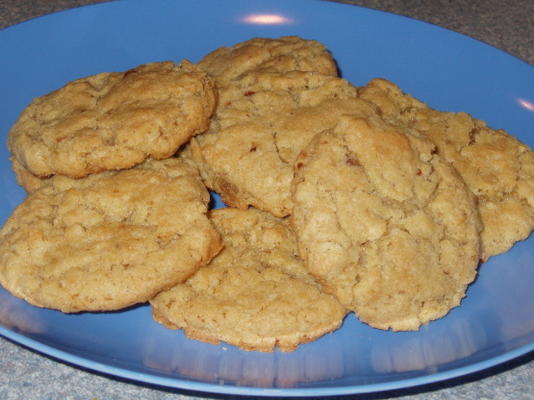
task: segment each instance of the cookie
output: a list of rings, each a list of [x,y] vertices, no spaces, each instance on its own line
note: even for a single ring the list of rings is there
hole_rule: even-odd
[[[203,267],[184,283],[160,294],[150,301],[155,319],[169,328],[183,329],[189,337],[213,343],[226,342],[247,350],[272,351],[276,346],[283,351],[292,351],[300,344],[313,340],[339,327],[345,315],[345,310],[333,297],[322,292],[321,288],[307,271],[297,253],[296,240],[286,221],[255,209],[243,210],[225,208],[212,211],[211,220],[222,235],[225,247],[208,265]]]
[[[402,92],[400,88],[391,82],[381,79],[375,79],[366,86],[360,89],[360,96],[378,106],[384,117],[394,121],[399,121],[422,132],[436,144],[441,155],[453,164],[477,198],[483,226],[482,237],[482,259],[486,260],[490,257],[506,251],[516,242],[527,238],[534,228],[534,152],[530,148],[502,130],[491,129],[482,121],[462,112],[458,113],[435,111],[420,101]]]
[[[244,209],[251,205],[279,217],[283,217],[291,213],[290,185],[293,178],[293,164],[299,152],[316,133],[334,126],[339,116],[346,112],[373,113],[374,107],[358,98],[356,88],[343,79],[312,72],[293,71],[286,73],[250,73],[240,79],[219,88],[219,104],[208,131],[194,138],[189,149],[193,158],[197,163],[207,186],[221,195],[225,203],[233,207]]]
[[[202,183],[195,167],[183,161],[173,158],[161,161],[148,161],[132,169],[117,171],[107,171],[80,179],[73,179],[57,175],[41,188],[34,191],[19,205],[0,231],[0,282],[8,291],[34,305],[69,312],[115,310],[148,300],[159,292],[185,280],[219,251],[221,246],[220,237],[206,217],[209,195]]]
[[[423,324],[443,316],[462,301],[468,284],[475,278],[480,253],[479,238],[480,224],[474,198],[452,166],[435,153],[435,146],[427,139],[417,133],[386,124],[382,119],[344,116],[335,129],[318,134],[299,156],[293,188],[294,209],[291,220],[298,238],[299,251],[310,271],[350,310],[354,311],[362,321],[376,328],[398,330],[416,330]]]
[[[21,114],[9,133],[8,145],[15,159],[25,168],[37,177],[45,177],[57,174],[78,178],[97,172],[127,168],[137,165],[148,158],[159,159],[168,158],[192,136],[206,129],[215,105],[215,94],[212,80],[191,63],[184,61],[181,65],[165,62],[146,64],[122,73],[102,73],[68,83],[63,88],[34,100]]]
[[[252,71],[273,72],[308,71],[312,71],[337,77],[337,67],[331,55],[321,43],[313,40],[308,40],[295,36],[287,36],[273,39],[267,38],[255,38],[235,45],[231,47],[221,47],[205,56],[198,64],[201,69],[207,72],[220,82],[238,79],[245,74]]]

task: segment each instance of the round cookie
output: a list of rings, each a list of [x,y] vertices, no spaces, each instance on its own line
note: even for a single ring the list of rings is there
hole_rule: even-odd
[[[361,118],[344,116],[335,129],[318,134],[299,156],[293,188],[294,209],[291,218],[298,238],[299,250],[309,270],[350,310],[354,311],[363,322],[380,329],[416,330],[423,324],[440,317],[459,304],[469,283],[474,279],[479,258],[479,221],[473,197],[453,168],[436,154],[434,144],[413,132],[405,131],[387,124],[378,118]]]
[[[225,247],[208,265],[203,267],[184,283],[160,294],[150,301],[155,319],[169,328],[183,329],[189,337],[213,343],[224,341],[247,350],[272,351],[276,345],[281,351],[293,351],[299,344],[311,341],[339,327],[345,315],[345,310],[333,296],[323,293],[320,286],[307,271],[297,253],[296,240],[286,221],[255,209],[243,210],[225,208],[212,211],[211,220],[222,235]]]
[[[73,179],[58,175],[50,179],[48,184],[30,194],[17,208],[0,231],[0,282],[8,291],[34,305],[69,312],[115,310],[148,300],[159,292],[185,280],[219,251],[221,246],[220,237],[206,217],[209,195],[202,183],[195,167],[186,162],[172,158],[161,161],[148,161],[134,168],[120,171],[107,171],[80,179]]]
[[[534,152],[530,148],[502,130],[492,130],[482,121],[476,119],[465,113],[440,112],[432,109],[418,100],[402,92],[398,86],[384,79],[375,79],[360,89],[360,96],[378,106],[385,118],[405,124],[422,132],[436,144],[441,155],[453,164],[477,198],[483,229],[481,233],[482,241],[482,259],[486,260],[490,257],[506,251],[516,242],[527,238],[534,228]]]
[[[235,45],[231,47],[221,47],[205,56],[197,65],[203,70],[207,72],[220,82],[238,79],[248,72],[255,71],[272,72],[313,71],[332,76],[337,76],[337,68],[335,62],[330,54],[322,44],[313,40],[306,40],[296,36],[287,36],[274,39],[266,38],[255,38]]]
[[[161,62],[142,65],[123,73],[103,73],[73,81],[56,91],[35,99],[21,114],[9,133],[8,145],[15,159],[25,168],[38,177],[45,177],[57,174],[78,178],[101,171],[128,168],[143,162],[146,158],[161,159],[168,158],[193,135],[206,130],[215,105],[215,94],[212,80],[191,63],[185,61],[180,65],[170,62]]]
[[[288,215],[291,211],[290,185],[293,178],[293,164],[300,151],[316,133],[334,126],[341,114],[359,112],[365,115],[374,112],[374,106],[358,98],[356,88],[343,79],[312,72],[293,71],[286,73],[250,73],[240,79],[220,87],[218,106],[208,131],[191,140],[190,153],[198,165],[206,185],[221,195],[227,205],[244,209],[251,205],[280,217]]]

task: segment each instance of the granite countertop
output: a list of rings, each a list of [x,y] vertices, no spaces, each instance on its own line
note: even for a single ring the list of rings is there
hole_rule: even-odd
[[[29,400],[63,400],[160,399],[164,400],[216,398],[221,399],[235,398],[230,396],[212,396],[207,394],[159,388],[91,372],[36,353],[10,341],[0,337],[0,400],[24,399]],[[530,0],[438,0],[423,2],[412,0],[401,1],[389,0],[342,0],[338,2],[364,6],[411,17],[439,25],[486,42],[534,65],[534,3]],[[529,400],[534,398],[534,354],[530,353],[519,358],[492,368],[460,378],[414,388],[364,395],[345,396],[344,399],[363,400],[395,399],[410,400],[478,399],[482,400],[499,399]],[[0,5],[0,29],[34,17],[74,7],[103,2],[102,0],[1,0]]]

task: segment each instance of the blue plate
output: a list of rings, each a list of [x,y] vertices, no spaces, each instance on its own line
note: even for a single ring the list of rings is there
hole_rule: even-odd
[[[211,50],[256,36],[273,37],[291,34],[322,41],[336,57],[344,77],[359,86],[376,76],[388,78],[437,109],[469,112],[495,128],[502,128],[533,147],[534,143],[534,68],[500,51],[459,34],[413,20],[358,7],[314,1],[197,0],[189,1],[116,1],[64,12],[20,24],[0,32],[0,94],[2,98],[0,133],[5,136],[17,117],[31,99],[57,88],[72,79],[104,71],[123,70],[148,61],[189,59],[195,62]],[[474,372],[534,350],[534,237],[480,266],[480,275],[459,307],[416,332],[393,333],[376,330],[349,316],[341,329],[291,353],[271,353],[245,352],[228,345],[212,345],[187,339],[180,331],[171,331],[152,321],[149,306],[143,305],[120,312],[68,315],[31,306],[0,289],[0,334],[38,351],[89,369],[153,384],[216,393],[278,396],[314,396],[379,391],[428,383]],[[0,221],[4,221],[24,196],[11,171],[7,149],[0,147]]]

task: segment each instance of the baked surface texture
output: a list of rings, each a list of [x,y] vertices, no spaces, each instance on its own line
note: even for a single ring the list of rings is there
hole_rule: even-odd
[[[339,116],[346,112],[367,114],[374,112],[374,106],[358,98],[356,88],[343,79],[313,72],[292,71],[284,73],[268,72],[252,72],[219,88],[219,104],[208,131],[192,139],[189,151],[197,163],[207,186],[221,195],[227,205],[238,208],[246,208],[251,205],[281,218],[291,213],[290,185],[293,178],[293,164],[300,151],[316,133],[334,126]]]
[[[220,237],[209,221],[206,214],[209,197],[194,165],[173,158],[161,161],[149,161],[129,170],[101,172],[78,180],[56,175],[46,185],[34,191],[17,207],[0,232],[0,283],[13,294],[37,306],[58,309],[64,312],[115,310],[148,300],[160,291],[186,279],[218,252],[221,246]]]
[[[207,72],[219,82],[235,80],[252,71],[273,72],[306,71],[313,71],[332,76],[337,76],[337,67],[334,60],[323,44],[313,40],[308,40],[295,36],[286,36],[274,39],[266,38],[254,38],[230,47],[220,47],[207,55],[197,64],[201,69]]]
[[[37,177],[46,177],[56,174],[79,178],[97,172],[133,167],[148,158],[159,159],[168,158],[184,143],[194,135],[206,129],[216,101],[213,80],[191,63],[184,61],[180,65],[170,62],[159,62],[142,65],[125,72],[102,73],[73,81],[53,92],[35,99],[21,114],[9,133],[8,145],[15,159],[25,168]]]
[[[25,189],[28,194],[44,185],[49,181],[50,177],[45,177],[41,178],[33,174],[19,162],[16,158],[12,157],[11,160],[11,167],[16,177],[17,183]]]
[[[534,152],[526,145],[504,131],[491,129],[482,121],[462,112],[457,113],[437,111],[409,95],[402,92],[398,86],[384,79],[374,79],[360,90],[360,96],[378,106],[386,119],[412,127],[422,132],[436,144],[440,154],[454,166],[463,178],[472,192],[476,195],[483,226],[482,237],[482,259],[486,260],[490,257],[507,251],[518,241],[527,238],[534,228]]]
[[[319,285],[307,271],[297,253],[296,240],[286,221],[255,209],[243,210],[227,208],[212,211],[211,220],[222,235],[225,247],[208,265],[203,267],[184,283],[160,294],[151,300],[154,318],[169,328],[182,328],[189,337],[215,343],[224,341],[247,350],[273,351],[276,345],[282,351],[293,351],[298,345],[312,340],[339,327],[345,315],[345,310],[333,296],[323,293]]]
[[[299,250],[309,270],[350,310],[364,322],[379,329],[416,330],[423,324],[440,317],[459,304],[469,283],[474,279],[480,255],[479,236],[480,224],[473,196],[455,170],[435,153],[435,146],[416,132],[394,127],[375,117],[365,118],[347,116],[342,118],[335,129],[318,134],[299,156],[293,190],[294,209],[291,218],[298,238]]]

